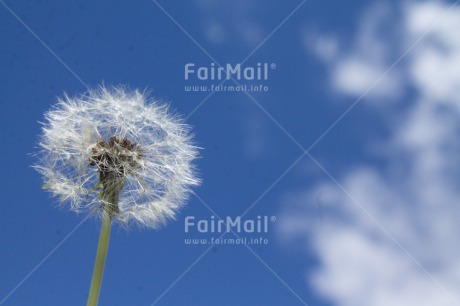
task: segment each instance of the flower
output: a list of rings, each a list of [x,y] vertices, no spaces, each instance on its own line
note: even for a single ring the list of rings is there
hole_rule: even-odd
[[[102,86],[96,90],[91,90],[76,98],[65,97],[59,100],[56,106],[45,114],[45,121],[39,143],[38,163],[34,166],[44,177],[44,187],[60,199],[61,204],[70,203],[70,211],[94,213],[104,216],[104,205],[109,206],[112,219],[126,225],[132,223],[147,227],[156,228],[172,218],[188,197],[191,186],[199,184],[192,161],[197,157],[198,148],[193,145],[189,127],[179,118],[169,113],[167,106],[148,98],[145,94],[138,91],[129,92],[123,87],[106,88]]]

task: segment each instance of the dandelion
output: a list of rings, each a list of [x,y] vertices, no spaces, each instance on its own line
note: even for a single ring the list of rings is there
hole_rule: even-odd
[[[174,217],[178,209],[184,204],[190,192],[190,187],[199,184],[192,162],[197,156],[197,149],[192,143],[189,126],[180,119],[169,113],[167,106],[151,100],[139,91],[129,92],[122,87],[107,88],[102,86],[98,89],[90,91],[76,98],[64,97],[46,115],[40,142],[39,160],[35,167],[44,177],[44,188],[60,199],[60,205],[68,205],[69,209],[78,213],[82,212],[101,217],[102,224],[93,276],[87,305],[97,305],[112,222],[116,222],[126,226],[133,224],[149,228],[157,228]]]

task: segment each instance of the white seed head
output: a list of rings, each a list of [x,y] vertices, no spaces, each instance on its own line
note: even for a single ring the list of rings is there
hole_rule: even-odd
[[[45,114],[45,121],[40,141],[39,161],[34,167],[43,175],[46,189],[59,198],[61,204],[69,203],[72,211],[104,214],[101,205],[101,182],[107,177],[121,190],[114,220],[126,225],[132,223],[147,227],[156,228],[174,216],[187,199],[190,192],[190,187],[199,184],[192,161],[197,157],[197,148],[192,143],[189,126],[180,119],[170,114],[167,106],[150,99],[138,91],[128,92],[122,87],[107,88],[101,87],[74,98],[66,96]]]

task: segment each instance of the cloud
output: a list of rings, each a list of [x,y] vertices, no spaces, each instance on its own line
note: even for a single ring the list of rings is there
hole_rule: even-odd
[[[390,34],[396,23],[393,19],[390,6],[382,3],[371,7],[360,22],[355,39],[350,44],[340,43],[338,39],[331,35],[308,32],[304,35],[304,43],[307,49],[327,64],[330,74],[330,81],[333,88],[339,93],[353,96],[360,95],[371,87],[373,87],[368,96],[372,98],[388,102],[388,99],[397,99],[402,93],[403,84],[399,69],[395,69],[389,72],[387,76],[374,85],[376,80],[385,73],[394,57],[394,50],[387,48],[386,40],[396,40]]]
[[[261,25],[254,21],[254,14],[257,7],[257,2],[253,2],[242,0],[235,0],[231,1],[221,0],[196,0],[195,2],[203,17],[201,21],[203,31],[209,42],[216,45],[221,45],[229,42],[241,44],[241,43],[250,48],[253,48],[263,40],[264,36],[264,32]],[[259,4],[264,5],[264,3],[259,1]]]
[[[459,242],[460,218],[460,114],[459,110],[460,100],[460,37],[457,32],[460,27],[460,8],[455,8],[446,13],[450,5],[440,1],[413,2],[401,3],[400,40],[380,35],[380,31],[358,28],[354,41],[361,42],[349,50],[336,49],[324,60],[331,74],[331,83],[338,92],[358,97],[392,62],[382,59],[388,54],[402,52],[436,23],[429,35],[409,53],[397,73],[405,87],[396,90],[413,89],[409,103],[397,95],[394,102],[409,104],[405,108],[395,107],[381,116],[383,121],[389,122],[389,138],[380,141],[384,149],[385,166],[370,164],[350,165],[349,170],[340,174],[339,180],[348,194],[333,183],[319,180],[315,187],[290,192],[283,201],[279,234],[287,244],[295,237],[303,237],[309,248],[319,259],[318,268],[307,271],[307,282],[325,299],[338,306],[437,305],[460,305],[460,246]],[[374,9],[370,9],[362,19],[383,23],[393,19],[386,13],[379,21]],[[372,98],[378,99],[395,85],[384,81]],[[365,53],[366,46],[373,50],[375,41],[379,45],[376,56]],[[350,77],[337,82],[336,78],[348,70]],[[360,73],[370,79],[367,85]]]
[[[458,51],[460,48],[460,35],[457,34],[460,27],[459,9],[455,8],[450,12],[446,14],[448,6],[442,2],[431,1],[417,4],[413,3],[406,8],[406,15],[405,26],[409,35],[412,39],[423,34],[429,30],[430,31],[426,38],[421,42],[421,46],[415,49],[411,58],[411,67],[410,72],[412,80],[425,96],[440,103],[449,103],[456,100],[460,93],[460,54]],[[437,26],[430,30],[432,26],[438,19]],[[457,101],[456,105],[460,105]]]

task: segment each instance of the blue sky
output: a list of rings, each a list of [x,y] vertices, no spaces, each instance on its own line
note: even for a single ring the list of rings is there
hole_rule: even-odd
[[[86,302],[99,232],[99,221],[56,207],[56,201],[41,189],[41,177],[32,167],[43,115],[65,91],[72,96],[103,83],[149,90],[154,98],[168,103],[192,125],[197,145],[203,148],[197,164],[203,184],[194,190],[206,205],[193,196],[175,220],[159,230],[148,230],[113,228],[99,305],[412,305],[459,305],[458,221],[460,195],[455,183],[460,178],[458,137],[460,109],[458,101],[460,50],[458,35],[460,9],[448,1],[285,1],[197,0],[184,3],[177,1],[142,2],[108,1],[90,2],[0,1],[0,34],[2,166],[2,196],[0,269],[0,305],[81,305]],[[207,205],[221,217],[237,217],[252,206],[245,218],[277,216],[266,235],[268,246],[220,246],[185,245],[185,238],[203,237],[198,232],[184,233],[184,218],[209,219],[212,214]],[[264,83],[270,90],[256,93],[216,92],[186,92],[183,86],[215,82],[184,81],[184,66],[188,63],[209,67],[213,58],[221,64],[237,64],[250,55],[244,65],[277,64]],[[307,155],[302,153],[314,143]]]

